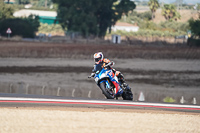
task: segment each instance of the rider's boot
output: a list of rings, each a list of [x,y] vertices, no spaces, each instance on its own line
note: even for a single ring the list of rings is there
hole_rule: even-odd
[[[122,85],[126,90],[127,91],[131,91],[131,89],[128,85],[128,84],[124,82]]]
[[[119,81],[120,81],[123,87],[126,88],[127,91],[131,91],[131,89],[125,81],[124,77],[122,73],[119,73],[117,76]]]

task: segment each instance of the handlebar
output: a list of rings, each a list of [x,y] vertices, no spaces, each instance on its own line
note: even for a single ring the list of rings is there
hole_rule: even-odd
[[[109,66],[113,66],[115,63],[112,61],[110,62],[104,66],[104,68]]]

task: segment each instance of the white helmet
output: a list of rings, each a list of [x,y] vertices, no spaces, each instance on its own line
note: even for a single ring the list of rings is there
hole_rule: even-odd
[[[102,52],[98,52],[94,54],[94,58],[95,64],[98,64],[103,61],[103,53]]]

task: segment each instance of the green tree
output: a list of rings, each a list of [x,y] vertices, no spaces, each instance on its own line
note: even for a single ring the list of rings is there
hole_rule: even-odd
[[[30,25],[35,33],[36,31],[37,33],[39,26],[40,28],[39,16],[35,15],[31,15],[33,14],[29,15],[27,18],[23,18],[23,19],[28,21],[30,24]]]
[[[29,4],[30,2],[30,0],[15,0],[16,3],[20,5],[21,4],[25,5],[23,4]]]
[[[87,36],[91,34],[94,35],[101,37],[104,37],[108,28],[115,24],[117,20],[121,19],[122,14],[123,15],[128,15],[128,12],[133,10],[136,6],[133,1],[127,0],[122,0],[118,2],[118,0],[108,0],[104,1],[100,0],[54,0],[52,1],[58,4],[58,18],[61,20],[59,21],[64,29],[66,28],[71,31],[81,32],[84,36]]]
[[[41,8],[41,6],[46,8],[50,6],[52,4],[52,0],[39,0],[38,2],[38,6],[40,6]]]
[[[165,18],[166,20],[170,21],[175,20],[176,21],[181,18],[181,16],[179,12],[177,11],[175,5],[171,4],[165,4],[162,10],[162,14]]]
[[[160,6],[158,2],[158,0],[150,0],[148,3],[150,9],[152,13],[152,21],[155,17],[155,13],[156,11]]]
[[[195,35],[200,37],[200,19],[194,20],[195,19],[191,19],[190,21],[189,19],[189,25],[192,33]]]
[[[5,20],[3,19],[12,18],[13,17],[14,9],[11,5],[9,5],[5,4],[2,0],[0,0],[0,20]]]

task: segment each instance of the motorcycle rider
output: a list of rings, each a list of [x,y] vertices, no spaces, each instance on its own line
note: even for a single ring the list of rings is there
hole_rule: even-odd
[[[115,64],[114,62],[109,60],[110,59],[104,58],[104,57],[102,52],[98,52],[94,54],[94,57],[95,65],[100,64],[101,64],[102,67],[107,67],[108,69],[112,69],[112,70],[116,75],[118,79],[118,80],[124,88],[126,88],[127,91],[130,91],[131,89],[125,81],[123,74],[119,71],[117,71],[111,67]],[[93,77],[94,75],[94,73],[92,73],[90,77]]]

